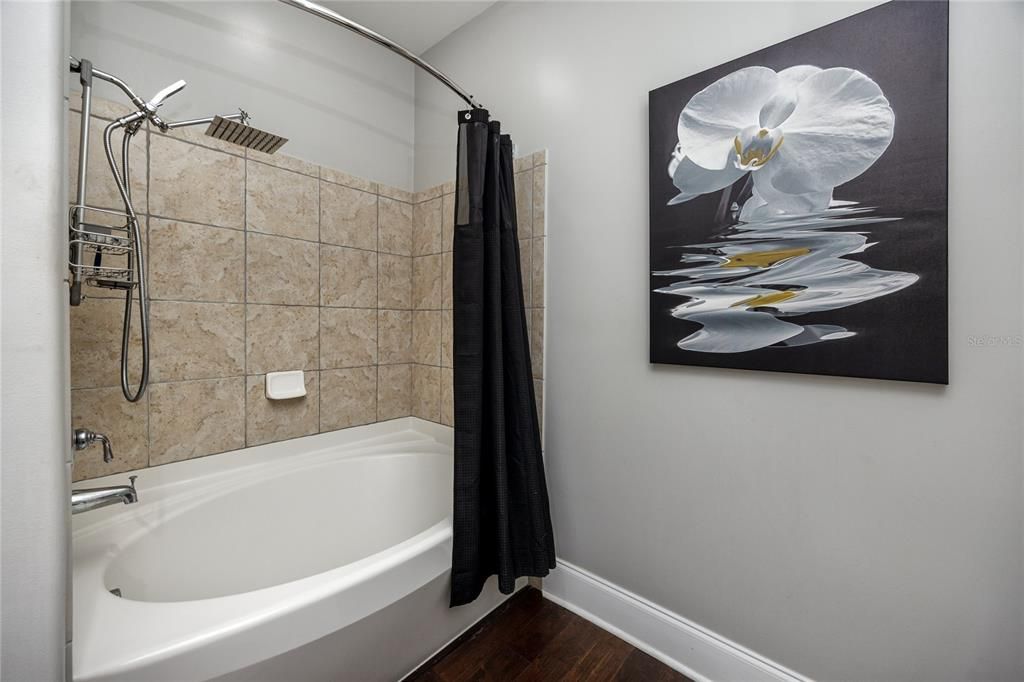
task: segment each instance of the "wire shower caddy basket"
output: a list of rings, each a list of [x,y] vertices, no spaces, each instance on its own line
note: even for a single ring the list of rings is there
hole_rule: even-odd
[[[133,261],[135,250],[133,220],[131,215],[125,212],[79,204],[74,204],[69,211],[70,249],[69,266],[75,279],[90,286],[120,290],[135,289],[139,284],[139,268]],[[100,220],[110,224],[99,224]]]

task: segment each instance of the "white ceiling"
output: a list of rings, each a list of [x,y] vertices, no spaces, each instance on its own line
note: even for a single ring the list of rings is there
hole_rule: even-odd
[[[332,0],[321,4],[387,37],[417,54],[421,54],[494,4],[494,2],[473,0],[457,1],[450,0],[442,1],[427,0],[419,1],[386,0],[364,1]]]

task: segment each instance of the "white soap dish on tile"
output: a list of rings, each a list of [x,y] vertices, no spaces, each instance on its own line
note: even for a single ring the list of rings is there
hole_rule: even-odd
[[[298,398],[306,395],[304,380],[304,372],[300,370],[292,371],[274,372],[266,374],[265,391],[268,400],[284,400]]]

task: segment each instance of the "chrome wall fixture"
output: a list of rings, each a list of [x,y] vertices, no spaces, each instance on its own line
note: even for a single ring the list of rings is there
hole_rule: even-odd
[[[139,499],[135,484],[137,476],[133,475],[129,477],[129,485],[125,485],[96,488],[77,489],[72,491],[71,498],[71,513],[75,514],[119,503],[128,504],[135,504]]]
[[[120,381],[124,397],[131,402],[139,401],[147,388],[149,373],[149,329],[146,267],[139,223],[132,202],[129,158],[132,138],[147,121],[163,132],[184,127],[207,124],[206,134],[245,147],[269,153],[275,153],[288,139],[248,126],[246,112],[174,122],[164,121],[156,112],[166,99],[182,90],[187,84],[182,79],[163,89],[147,102],[140,98],[122,79],[95,68],[89,60],[70,57],[70,70],[79,75],[82,103],[76,197],[69,213],[69,231],[70,304],[78,307],[86,297],[81,289],[85,285],[124,292],[125,301],[122,331]],[[88,164],[93,79],[99,79],[117,86],[128,98],[136,110],[107,124],[103,134],[104,152],[124,209],[120,211],[87,205]],[[136,291],[142,352],[141,373],[137,386],[133,386],[128,375],[128,360],[134,300]],[[122,130],[120,169],[113,150],[113,135]]]
[[[280,0],[280,2],[297,8],[354,32],[384,47],[406,59],[430,74],[448,88],[454,92],[472,108],[477,109],[483,108],[467,91],[454,82],[451,78],[407,49],[388,38],[341,15],[334,11],[308,0]]]
[[[75,451],[82,451],[98,441],[102,445],[103,455],[103,461],[108,463],[113,460],[113,453],[111,441],[106,435],[83,428],[78,428],[73,430],[72,437],[72,446]]]
[[[136,476],[129,476],[129,485],[114,486],[98,488],[76,489],[71,490],[71,513],[76,514],[117,503],[132,504],[138,501],[138,493],[135,486]],[[104,462],[111,462],[113,458],[112,444],[108,437],[103,434],[82,428],[77,428],[72,431],[72,447],[74,451],[81,451],[98,442],[102,445]]]

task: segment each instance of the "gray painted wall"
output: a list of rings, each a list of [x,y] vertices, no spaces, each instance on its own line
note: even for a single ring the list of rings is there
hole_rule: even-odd
[[[251,124],[291,139],[283,150],[290,155],[404,189],[412,189],[413,155],[413,67],[398,56],[329,23],[277,2],[71,2],[71,54],[92,59],[96,67],[121,77],[146,99],[177,79],[185,79],[189,86],[166,102],[160,113],[172,121],[245,109],[254,116]],[[120,91],[108,84],[99,84],[96,94],[118,100]]]
[[[2,239],[0,324],[3,330],[0,358],[0,403],[3,409],[0,442],[0,538],[0,679],[15,681],[56,681],[64,678],[65,622],[68,514],[67,458],[70,450],[68,419],[67,287],[62,280],[66,272],[66,211],[63,163],[66,155],[64,81],[67,69],[63,2],[0,2],[0,81],[2,156]]]
[[[509,3],[494,7],[429,51],[425,57],[472,91],[513,134],[521,152],[549,148],[547,456],[559,552],[563,558],[814,678],[936,681],[1022,679],[1022,567],[1021,346],[974,346],[970,336],[1022,334],[1021,144],[1023,4],[1007,2],[955,4],[951,7],[950,112],[950,386],[946,388],[892,382],[648,365],[647,94],[648,90],[856,12],[872,3]],[[426,77],[417,77],[416,183],[423,188],[443,180],[453,172],[456,101]]]

